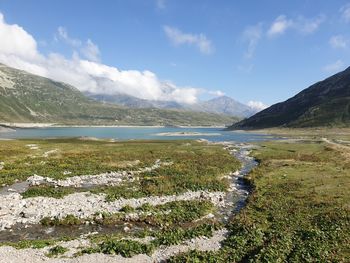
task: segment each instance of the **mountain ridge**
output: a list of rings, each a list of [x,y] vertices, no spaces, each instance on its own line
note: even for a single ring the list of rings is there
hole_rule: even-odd
[[[90,98],[106,103],[111,103],[132,108],[149,108],[187,110],[198,112],[214,113],[218,114],[222,114],[241,118],[248,117],[252,115],[258,111],[254,109],[227,96],[222,96],[216,97],[206,101],[200,101],[196,103],[192,104],[179,103],[175,101],[161,101],[149,100],[137,98],[133,96],[121,93],[117,93],[112,95],[108,95],[99,93],[95,93],[85,92],[84,94]]]
[[[334,126],[350,126],[350,66],[347,69],[314,84],[305,89],[283,102],[277,103],[262,111],[229,127],[229,129],[257,129],[277,127],[311,127]]]

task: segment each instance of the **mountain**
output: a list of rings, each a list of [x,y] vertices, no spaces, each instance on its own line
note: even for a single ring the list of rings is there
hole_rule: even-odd
[[[257,112],[257,111],[248,106],[237,101],[227,96],[220,96],[207,101],[201,102],[191,107],[190,109],[204,112],[208,112],[228,115],[240,117],[247,117],[252,115]]]
[[[96,94],[88,92],[83,93],[92,99],[106,103],[111,103],[127,107],[134,108],[147,108],[170,109],[185,109],[187,108],[177,102],[169,101],[158,101],[141,99],[130,95],[119,93],[111,95],[103,94]]]
[[[201,112],[221,114],[242,118],[251,116],[257,112],[256,110],[229,97],[223,96],[217,97],[207,101],[201,101],[197,103],[193,104],[183,104],[173,101],[158,101],[141,99],[136,97],[125,94],[120,93],[112,95],[101,94],[97,94],[86,92],[85,95],[95,100],[100,101],[106,103],[111,103],[127,107],[134,108],[147,108],[170,109],[177,109],[188,110],[197,112]]]
[[[134,109],[107,103],[102,103],[87,97],[74,87],[70,85],[32,74],[0,64],[0,122],[51,122],[64,124],[127,125],[223,125],[237,120],[236,118],[223,115],[193,112],[184,110],[165,110],[152,108],[140,109]]]
[[[232,125],[229,129],[255,129],[275,127],[310,127],[333,126],[350,126],[350,67],[345,70],[311,86],[284,102],[278,103],[262,111],[247,119],[241,121]]]

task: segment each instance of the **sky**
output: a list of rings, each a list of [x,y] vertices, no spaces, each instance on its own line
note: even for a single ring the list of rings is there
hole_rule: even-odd
[[[36,74],[72,84],[82,91],[107,94],[124,93],[145,99],[162,100],[172,100],[182,103],[192,103],[224,94],[249,105],[260,108],[285,100],[316,82],[346,68],[350,57],[350,1],[334,0],[296,0],[292,1],[270,0],[251,0],[241,1],[219,0],[121,0],[107,1],[77,0],[73,1],[63,0],[0,0],[0,62]]]

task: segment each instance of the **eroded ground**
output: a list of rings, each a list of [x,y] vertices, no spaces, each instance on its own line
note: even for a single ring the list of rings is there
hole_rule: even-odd
[[[91,141],[73,139],[31,141],[25,140],[1,142],[0,153],[1,166],[0,173],[0,180],[3,187],[0,193],[0,240],[3,245],[0,249],[1,259],[5,262],[19,262],[27,260],[31,262],[40,262],[44,260],[56,261],[89,262],[100,260],[104,262],[125,262],[126,258],[131,262],[151,262],[164,260],[181,252],[197,249],[204,251],[217,251],[228,232],[225,226],[233,211],[242,205],[248,193],[243,186],[240,173],[241,163],[231,155],[234,154],[251,166],[252,159],[248,157],[249,147],[243,145],[223,144],[209,144],[205,142],[184,141],[168,142],[135,142]],[[251,169],[245,165],[243,169]]]

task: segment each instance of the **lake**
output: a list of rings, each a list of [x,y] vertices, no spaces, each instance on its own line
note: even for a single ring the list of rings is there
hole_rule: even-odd
[[[44,128],[21,128],[14,131],[0,133],[0,138],[9,138],[13,139],[28,138],[43,138],[66,137],[85,137],[108,138],[112,138],[118,140],[131,140],[154,139],[167,140],[190,139],[206,139],[212,141],[224,141],[247,142],[266,140],[275,138],[271,135],[257,134],[249,132],[225,131],[220,128],[184,128],[162,127],[46,127]]]

